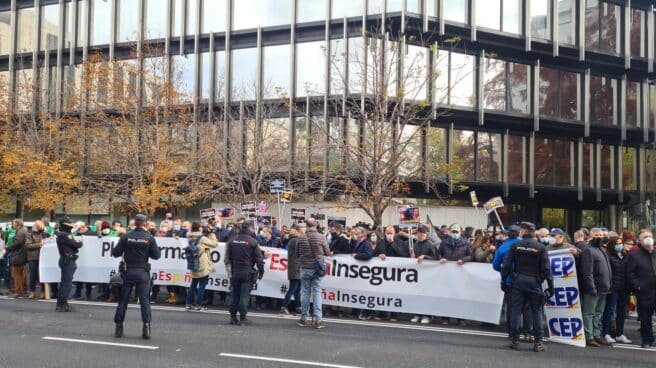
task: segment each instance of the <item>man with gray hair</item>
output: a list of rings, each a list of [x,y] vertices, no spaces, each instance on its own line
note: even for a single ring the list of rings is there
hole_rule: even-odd
[[[322,305],[321,284],[326,271],[324,256],[333,255],[330,251],[325,237],[317,231],[317,223],[315,219],[311,218],[306,221],[306,233],[299,236],[297,242],[297,247],[298,261],[300,266],[301,286],[301,317],[298,323],[299,326],[304,327],[309,325],[307,318],[309,310],[310,298],[311,292],[313,297],[313,314],[314,320],[313,327],[320,330],[326,326],[322,324]]]

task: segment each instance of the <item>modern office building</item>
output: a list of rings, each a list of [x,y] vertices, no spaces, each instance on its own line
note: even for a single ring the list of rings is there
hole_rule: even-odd
[[[279,99],[281,93],[300,104],[310,99],[335,99],[360,90],[357,78],[345,83],[334,77],[329,55],[345,54],[344,66],[348,68],[350,55],[363,49],[374,27],[387,29],[390,42],[401,42],[403,52],[422,56],[429,66],[442,59],[440,76],[425,93],[433,111],[443,112],[418,137],[416,156],[408,158],[410,166],[421,166],[431,159],[460,163],[459,181],[469,189],[450,193],[453,202],[467,207],[470,190],[475,190],[481,200],[500,194],[507,204],[501,215],[507,222],[524,219],[566,228],[603,223],[613,227],[653,225],[656,185],[656,152],[654,148],[656,117],[655,53],[656,43],[654,0],[176,0],[0,0],[0,76],[9,82],[9,93],[20,94],[20,78],[41,88],[35,95],[33,107],[49,113],[59,113],[63,85],[80,79],[80,62],[96,51],[111,59],[129,59],[149,47],[159,47],[181,72],[182,84],[198,119],[220,123],[226,130],[225,143],[243,151],[247,148],[237,143],[244,134],[225,112],[236,103]],[[300,175],[310,167],[327,175],[339,168],[339,149],[305,156],[306,141],[295,139],[306,127],[293,111],[282,111],[276,118],[290,162],[287,175]],[[358,122],[325,110],[317,112],[341,135],[359,131]],[[433,199],[421,185],[426,178],[417,177],[408,196],[428,205]],[[431,49],[431,44],[449,39],[459,41],[450,51]],[[443,156],[429,157],[427,148],[442,145]],[[456,69],[465,71],[458,86]]]

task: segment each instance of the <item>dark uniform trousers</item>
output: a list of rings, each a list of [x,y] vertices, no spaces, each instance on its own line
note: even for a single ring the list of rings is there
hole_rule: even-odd
[[[130,269],[122,275],[123,279],[123,285],[120,290],[120,296],[118,306],[115,314],[114,321],[116,323],[121,323],[124,321],[129,300],[132,288],[136,286],[136,295],[139,299],[141,311],[142,323],[151,323],[151,309],[149,299],[149,294],[150,284],[149,273],[144,270],[130,270]]]
[[[512,308],[511,323],[511,338],[515,341],[520,338],[521,320],[524,308],[527,304],[529,317],[532,323],[534,337],[536,342],[541,342],[544,333],[543,316],[543,295],[540,282],[535,277],[520,274],[512,281],[511,304]]]
[[[250,277],[250,270],[237,270],[233,272],[231,283],[231,300],[232,302],[230,312],[233,316],[238,313],[242,316],[245,316],[247,312],[247,308],[253,284]]]
[[[656,309],[656,291],[650,290],[647,292],[638,292],[637,298],[637,310],[640,321],[640,331],[642,342],[645,344],[653,344],[654,340],[652,322],[652,317]]]
[[[59,265],[61,272],[61,280],[59,290],[58,299],[58,303],[61,304],[67,303],[71,293],[73,277],[77,267],[74,259],[67,257],[60,257],[58,265]]]

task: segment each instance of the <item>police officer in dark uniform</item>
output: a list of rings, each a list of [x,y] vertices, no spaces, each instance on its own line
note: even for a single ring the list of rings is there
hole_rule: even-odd
[[[502,280],[509,276],[512,280],[511,299],[511,341],[510,348],[519,349],[520,321],[524,305],[528,304],[533,325],[533,334],[535,338],[534,351],[539,352],[547,350],[541,341],[544,333],[543,322],[543,306],[546,299],[555,293],[547,249],[535,239],[535,224],[525,222],[520,225],[520,241],[512,245],[501,267]],[[542,285],[546,279],[548,283],[548,290],[543,292]]]
[[[72,234],[72,230],[74,226],[73,222],[69,217],[64,217],[59,220],[60,229],[56,236],[56,240],[58,251],[60,256],[59,265],[61,272],[61,279],[56,307],[56,311],[63,312],[69,312],[73,310],[68,303],[72,287],[73,278],[76,268],[76,263],[78,250],[82,247],[82,242],[74,238]]]
[[[246,317],[248,304],[250,297],[250,292],[256,280],[255,278],[262,279],[264,272],[263,254],[259,248],[258,243],[253,236],[254,230],[254,224],[250,221],[246,221],[241,226],[240,234],[233,238],[227,243],[226,248],[225,262],[228,274],[231,278],[231,294],[232,304],[230,308],[230,324],[237,325],[250,325],[250,321]],[[237,313],[241,314],[239,319],[237,319]],[[253,270],[255,265],[258,271]]]
[[[154,238],[146,230],[147,217],[143,215],[137,215],[134,220],[135,229],[129,233],[122,236],[112,251],[112,257],[124,257],[120,271],[124,282],[120,292],[120,297],[114,319],[116,325],[115,337],[123,337],[123,324],[132,287],[136,285],[136,294],[139,300],[143,325],[143,338],[148,340],[151,336],[151,311],[149,299],[150,267],[148,261],[149,257],[155,260],[160,258],[161,254]]]

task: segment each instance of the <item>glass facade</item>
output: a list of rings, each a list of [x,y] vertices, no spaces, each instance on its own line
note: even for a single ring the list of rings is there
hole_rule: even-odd
[[[110,40],[112,14],[111,10],[112,10],[111,2],[102,0],[88,0],[91,8],[89,26],[90,33],[89,36],[89,44],[92,46],[104,45],[109,44]]]
[[[55,50],[58,48],[59,30],[59,19],[60,7],[58,3],[53,5],[44,6],[41,8],[40,41],[40,51],[51,50]]]

